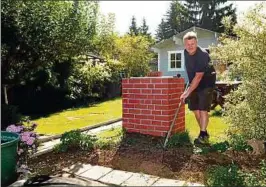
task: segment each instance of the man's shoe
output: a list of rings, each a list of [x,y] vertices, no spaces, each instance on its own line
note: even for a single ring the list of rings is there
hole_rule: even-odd
[[[209,144],[209,135],[205,136],[200,136],[194,140],[194,144],[203,144],[204,145]]]

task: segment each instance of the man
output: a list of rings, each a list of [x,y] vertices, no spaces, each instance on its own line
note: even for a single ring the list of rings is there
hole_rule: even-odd
[[[207,131],[207,127],[209,122],[209,118],[208,113],[210,110],[212,99],[213,90],[215,86],[216,79],[216,75],[215,70],[210,63],[210,59],[209,55],[207,51],[199,47],[197,43],[197,37],[196,33],[192,32],[188,32],[183,38],[185,48],[184,52],[185,60],[185,65],[190,85],[186,91],[181,95],[180,99],[184,102],[187,97],[189,100],[188,105],[189,109],[193,112],[198,123],[200,128],[200,132],[198,138],[193,143],[200,144],[209,144],[209,135]]]

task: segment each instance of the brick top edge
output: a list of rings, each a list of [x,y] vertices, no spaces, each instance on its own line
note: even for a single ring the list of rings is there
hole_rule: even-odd
[[[130,79],[141,79],[145,78],[152,79],[154,78],[155,79],[170,78],[173,78],[184,79],[184,77],[180,77],[180,78],[173,76],[162,76],[160,77],[130,77]]]

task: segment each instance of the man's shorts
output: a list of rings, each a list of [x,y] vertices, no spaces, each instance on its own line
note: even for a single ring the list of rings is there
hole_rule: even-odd
[[[213,96],[213,94],[214,88],[204,88],[204,89],[197,91],[193,91],[188,98],[188,107],[191,111],[196,110],[208,111],[209,112],[211,107]]]

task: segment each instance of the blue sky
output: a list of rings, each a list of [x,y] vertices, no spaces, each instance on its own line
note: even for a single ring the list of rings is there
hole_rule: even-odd
[[[144,16],[149,27],[149,31],[153,34],[155,34],[159,23],[160,23],[161,19],[166,12],[169,6],[170,1],[112,1],[100,1],[100,9],[101,13],[106,14],[110,12],[115,13],[116,17],[116,29],[121,35],[127,32],[133,15],[136,17],[138,25],[141,25]],[[255,5],[255,3],[261,2],[263,1],[231,1],[237,8],[237,14],[241,15],[242,12]]]

